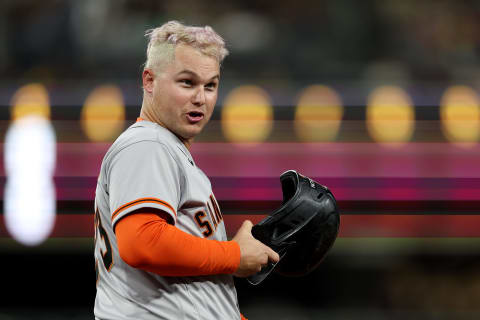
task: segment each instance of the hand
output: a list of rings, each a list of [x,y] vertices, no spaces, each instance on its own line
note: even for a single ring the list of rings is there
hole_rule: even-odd
[[[236,277],[246,277],[260,271],[262,267],[267,265],[269,261],[274,262],[274,263],[279,261],[279,256],[276,252],[253,237],[251,232],[253,225],[251,221],[247,220],[246,219],[232,240],[237,242],[239,245],[241,254],[239,266],[234,274]]]

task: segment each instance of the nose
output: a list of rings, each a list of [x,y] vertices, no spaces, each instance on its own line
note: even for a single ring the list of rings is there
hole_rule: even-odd
[[[200,106],[204,104],[205,104],[205,91],[202,85],[194,94],[192,102],[195,105]]]

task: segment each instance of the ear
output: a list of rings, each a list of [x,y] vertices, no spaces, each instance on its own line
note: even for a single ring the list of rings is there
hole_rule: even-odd
[[[151,93],[153,92],[154,82],[154,75],[152,70],[150,69],[144,69],[143,73],[142,74],[143,87],[146,92]]]

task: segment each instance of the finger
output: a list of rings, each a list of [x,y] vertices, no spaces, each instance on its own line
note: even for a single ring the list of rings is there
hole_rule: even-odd
[[[280,258],[279,259],[279,254],[269,247],[267,246],[265,246],[265,248],[266,252],[270,261],[274,262],[278,262]]]

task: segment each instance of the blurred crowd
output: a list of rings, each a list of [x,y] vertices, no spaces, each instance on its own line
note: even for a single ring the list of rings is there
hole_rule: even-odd
[[[36,79],[47,81],[60,82],[64,79],[103,79],[130,80],[138,78],[145,55],[145,30],[173,19],[196,25],[210,25],[225,37],[232,54],[225,62],[224,77],[232,81],[252,81],[272,86],[302,85],[313,82],[348,83],[353,82],[388,82],[393,84],[408,85],[423,82],[443,83],[458,82],[476,86],[478,81],[478,64],[480,56],[480,2],[473,1],[440,0],[436,1],[354,0],[249,1],[143,0],[19,0],[3,0],[0,4],[0,70],[3,82],[18,79]]]

